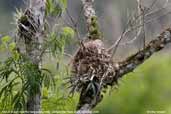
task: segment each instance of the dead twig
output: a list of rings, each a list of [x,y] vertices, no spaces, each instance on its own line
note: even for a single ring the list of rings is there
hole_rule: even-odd
[[[131,23],[135,23],[138,20],[140,20],[140,24],[138,24],[142,26],[136,27],[135,28],[136,24],[135,26],[127,29],[128,28],[125,28],[121,35],[117,40],[108,50],[111,52],[112,52],[112,58],[116,52],[117,49],[119,45],[122,45],[129,44],[134,41],[139,37],[142,32],[144,33],[144,46],[145,44],[145,35],[144,31],[145,33],[144,27],[146,22],[144,22],[145,18],[146,17],[155,13],[164,9],[165,8],[166,8],[168,1],[169,0],[166,0],[166,1],[163,7],[159,9],[155,10],[157,11],[150,12],[150,11],[153,7],[157,1],[158,0],[153,1],[153,2],[149,8],[148,7],[146,12],[145,9],[142,7],[141,2],[140,0],[137,0],[138,6],[138,8],[139,12],[137,17],[135,17],[134,21]],[[134,28],[139,29],[135,37],[130,41],[124,43],[120,43],[122,39],[123,39],[125,35],[134,30],[136,29]],[[129,26],[131,22],[132,18],[130,18],[127,24],[127,26]],[[149,21],[148,22],[149,24]]]

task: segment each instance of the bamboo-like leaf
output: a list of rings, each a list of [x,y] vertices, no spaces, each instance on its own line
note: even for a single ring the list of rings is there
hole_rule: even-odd
[[[66,9],[67,7],[67,0],[59,0],[59,2],[63,5],[63,9]]]
[[[16,43],[13,42],[9,44],[9,48],[11,52],[12,51],[16,48]]]
[[[55,81],[54,76],[50,70],[43,68],[42,70],[41,68],[43,78],[43,82],[45,86],[45,87],[49,88],[50,87],[54,88],[56,85],[55,86]]]
[[[46,5],[46,16],[50,15],[53,16],[61,16],[62,10],[61,6],[60,6],[56,0],[47,0]]]

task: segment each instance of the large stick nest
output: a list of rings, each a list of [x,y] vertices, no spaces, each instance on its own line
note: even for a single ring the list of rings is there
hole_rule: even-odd
[[[116,71],[114,65],[114,63],[111,58],[111,54],[105,48],[103,42],[100,40],[92,40],[82,44],[78,50],[72,62],[72,75],[73,75],[70,80],[71,84],[71,92],[79,91],[77,92],[85,91],[85,93],[91,89],[94,94],[96,94],[98,90],[99,91],[100,91],[108,86],[112,86],[116,84],[117,82]],[[85,87],[86,85],[86,89]]]

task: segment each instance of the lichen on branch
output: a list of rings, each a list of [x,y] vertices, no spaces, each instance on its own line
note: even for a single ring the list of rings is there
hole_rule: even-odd
[[[83,7],[84,11],[84,15],[86,19],[87,28],[88,32],[88,38],[91,39],[95,40],[96,39],[101,39],[102,35],[101,37],[101,34],[98,23],[97,17],[95,11],[93,7],[93,4],[94,0],[82,0]]]
[[[155,39],[148,43],[148,45],[143,49],[133,55],[122,61],[117,63],[115,69],[117,69],[118,75],[117,73],[118,77],[121,77],[128,73],[133,71],[135,69],[140,65],[143,63],[155,53],[161,50],[169,43],[171,43],[171,28],[168,28]]]

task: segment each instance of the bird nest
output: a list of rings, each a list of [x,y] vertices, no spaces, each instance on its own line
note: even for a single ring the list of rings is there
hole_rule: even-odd
[[[28,41],[31,40],[32,36],[36,36],[34,35],[38,32],[36,31],[39,31],[39,24],[36,23],[39,23],[35,21],[37,21],[37,19],[34,15],[31,9],[25,9],[27,10],[23,13],[22,14],[22,15],[18,17],[17,23],[18,29],[18,35],[20,38],[24,38],[27,42],[28,39]]]
[[[107,86],[112,86],[116,84],[117,82],[116,73],[115,69],[114,64],[111,58],[111,54],[105,48],[103,42],[100,40],[92,40],[82,44],[74,57],[73,61],[72,62],[72,75],[74,75],[70,78],[71,88],[71,92],[79,91],[77,92],[85,91],[85,92],[91,89],[94,94],[98,93],[97,92],[97,91],[101,91],[103,88],[107,88]]]

